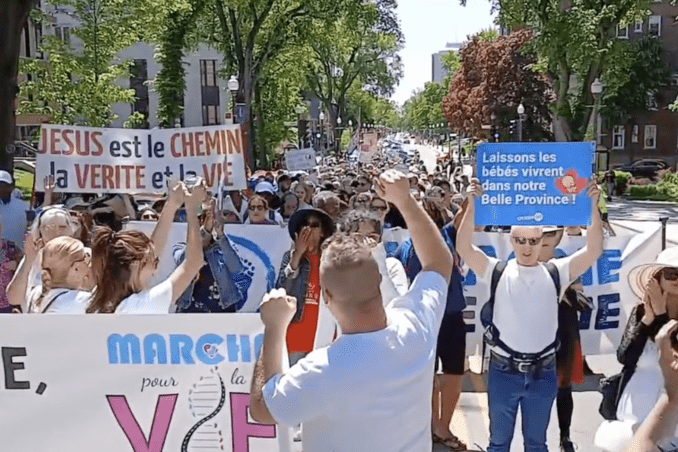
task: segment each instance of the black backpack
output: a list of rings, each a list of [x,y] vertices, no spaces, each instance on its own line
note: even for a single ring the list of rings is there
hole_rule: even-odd
[[[499,332],[493,322],[495,297],[498,283],[507,265],[505,261],[499,261],[493,269],[490,288],[490,297],[481,309],[480,316],[481,323],[484,329],[484,334],[482,360],[484,371],[484,359],[487,345],[493,346],[497,346],[511,355],[522,355],[527,358],[527,354],[518,354],[507,346],[500,338]],[[554,283],[556,290],[557,296],[560,297],[561,284],[560,283],[560,276],[557,267],[550,261],[543,264],[546,268]],[[541,355],[547,350],[551,348],[557,348],[558,342],[558,338],[543,351],[534,355]]]

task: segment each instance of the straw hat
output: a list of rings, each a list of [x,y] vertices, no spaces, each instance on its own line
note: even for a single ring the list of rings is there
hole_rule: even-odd
[[[654,263],[640,265],[632,269],[628,277],[629,285],[634,294],[639,298],[642,299],[645,293],[645,289],[653,276],[662,269],[667,267],[672,268],[678,268],[678,247],[672,247],[661,252]]]

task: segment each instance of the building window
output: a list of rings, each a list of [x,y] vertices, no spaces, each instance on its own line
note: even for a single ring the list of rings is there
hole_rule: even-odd
[[[617,29],[617,37],[620,39],[628,39],[629,35],[629,27],[627,26],[621,27],[623,26],[618,26]]]
[[[638,125],[633,125],[631,137],[631,142],[634,143],[638,143],[638,139],[639,129]]]
[[[652,110],[654,111],[658,110],[657,98],[654,92],[648,92],[647,95],[647,100],[648,110]]]
[[[217,82],[217,60],[200,60],[201,76],[201,95],[202,101],[203,123],[204,126],[220,124],[219,114],[220,98],[220,91]]]
[[[657,133],[656,125],[645,125],[644,142],[644,149],[656,149],[656,131]]]
[[[219,105],[203,105],[203,126],[215,125],[219,124]]]
[[[612,149],[624,149],[625,141],[625,128],[622,124],[622,126],[614,126],[613,131],[613,136]]]
[[[212,87],[217,86],[216,78],[216,66],[217,60],[200,60],[201,72],[201,86],[206,87]]]
[[[130,89],[134,90],[136,99],[132,107],[132,111],[141,113],[144,117],[143,129],[149,127],[148,119],[149,115],[149,94],[146,82],[148,80],[147,63],[146,59],[135,59],[130,69]]]
[[[650,34],[654,36],[661,36],[661,16],[659,15],[653,15],[649,17],[649,25],[648,29]]]
[[[634,32],[637,33],[642,33],[643,31],[643,22],[641,21],[637,21],[639,22],[635,22],[634,27]]]
[[[70,27],[66,27],[59,26],[55,27],[55,36],[60,40],[66,44],[70,44]]]

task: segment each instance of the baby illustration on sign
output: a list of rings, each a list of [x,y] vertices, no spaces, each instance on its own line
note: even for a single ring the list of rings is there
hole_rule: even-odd
[[[571,195],[575,196],[582,192],[587,186],[587,179],[579,177],[577,173],[574,169],[569,169],[562,178],[556,179],[555,183],[557,188],[565,195]]]

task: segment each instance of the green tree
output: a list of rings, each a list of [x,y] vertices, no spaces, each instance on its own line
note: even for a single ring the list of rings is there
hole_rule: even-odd
[[[296,110],[300,104],[305,75],[303,71],[308,54],[302,46],[291,46],[283,52],[276,55],[266,67],[258,82],[253,107],[256,119],[254,125],[256,132],[258,153],[261,167],[268,167],[271,161],[272,152],[281,141],[297,142],[297,128],[290,125],[296,122],[297,116]]]
[[[22,63],[21,71],[32,75],[31,79],[21,84],[21,96],[20,113],[35,113],[49,115],[54,123],[108,127],[115,117],[110,108],[116,103],[133,103],[135,91],[122,88],[116,84],[116,80],[129,74],[129,63],[118,59],[116,53],[138,41],[137,17],[131,4],[123,0],[60,0],[60,5],[65,6],[80,24],[71,34],[77,38],[72,46],[55,37],[45,37],[41,50],[47,54],[47,61],[27,60]]]
[[[408,130],[421,132],[426,131],[432,126],[438,127],[439,123],[446,123],[441,107],[443,99],[447,93],[447,89],[443,84],[434,82],[427,82],[423,90],[418,90],[414,92],[412,97],[406,101],[403,107],[404,125]]]
[[[492,3],[498,11],[498,18],[501,24],[510,29],[528,28],[534,32],[534,37],[525,50],[539,58],[534,68],[548,75],[556,93],[556,99],[553,105],[555,137],[559,141],[575,141],[583,139],[592,114],[593,97],[589,89],[596,77],[601,77],[603,82],[608,84],[608,79],[623,77],[623,68],[629,64],[623,60],[629,57],[622,43],[615,38],[617,25],[625,25],[643,17],[648,4],[647,0],[604,0],[597,2],[586,0],[567,0],[552,2],[540,0],[497,0]],[[608,95],[614,96],[613,87],[622,85],[609,82]]]
[[[154,85],[159,97],[159,105],[157,113],[158,123],[161,128],[173,128],[178,119],[182,117],[184,106],[184,96],[186,88],[185,76],[186,72],[184,60],[185,52],[189,45],[189,40],[194,33],[196,23],[200,14],[206,6],[206,0],[189,0],[164,4],[168,11],[159,27],[160,32],[157,36],[157,58],[161,68],[156,77]],[[156,17],[162,12],[156,12]]]
[[[2,0],[2,12],[0,16],[0,153],[0,168],[11,170],[12,162],[11,156],[6,153],[7,145],[13,143],[15,135],[15,102],[18,91],[17,82],[17,76],[19,69],[19,58],[21,46],[21,38],[22,32],[28,20],[30,11],[36,6],[39,0]]]
[[[320,99],[324,107],[329,113],[329,124],[335,130],[338,116],[343,118],[348,106],[348,99],[349,90],[361,89],[372,96],[375,101],[382,96],[390,96],[402,75],[402,65],[398,52],[401,47],[402,37],[398,23],[392,20],[393,6],[392,2],[365,2],[345,1],[341,5],[338,16],[314,21],[308,44],[311,50],[312,60],[305,71],[311,92]],[[362,97],[366,108],[370,103],[370,99]]]
[[[670,69],[666,61],[666,56],[663,43],[658,37],[650,36],[642,39],[629,42],[626,50],[629,55],[621,61],[628,63],[623,72],[616,70],[604,77],[607,83],[602,104],[601,115],[606,118],[613,124],[625,124],[634,112],[646,111],[649,107],[650,95],[660,95],[660,89],[668,84],[670,80]],[[621,74],[621,77],[614,78],[614,74]],[[611,86],[613,83],[619,86]],[[609,90],[612,94],[607,94]]]
[[[252,106],[261,77],[265,75],[266,67],[275,56],[283,52],[289,45],[301,45],[307,38],[307,28],[312,17],[324,17],[336,8],[335,1],[301,0],[213,0],[207,12],[214,15],[206,18],[207,22],[216,21],[213,27],[207,27],[208,32],[215,31],[207,38],[223,53],[223,73],[227,75],[235,73],[239,82],[239,89],[236,96],[237,102],[245,104],[248,110],[248,124],[253,124],[254,114]],[[256,166],[254,155],[255,148],[261,153],[266,151],[264,147],[256,145],[256,128],[247,127],[247,157],[250,167]],[[267,160],[265,155],[259,155],[261,161]]]

